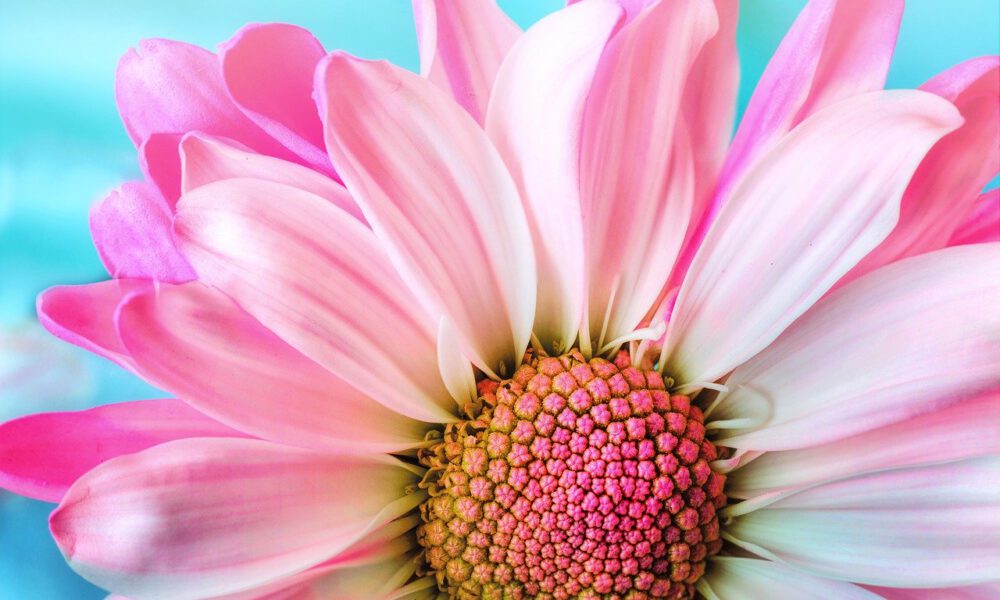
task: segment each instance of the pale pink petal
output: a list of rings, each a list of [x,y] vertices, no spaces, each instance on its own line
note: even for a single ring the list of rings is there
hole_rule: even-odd
[[[889,0],[873,3],[868,0],[811,0],[798,17],[779,46],[757,84],[733,141],[724,170],[725,185],[731,185],[749,166],[752,161],[803,120],[820,109],[850,96],[881,89],[884,84],[895,45],[903,10],[903,0]]]
[[[723,513],[732,518],[723,531],[724,538],[764,557],[780,560],[820,576],[882,586],[933,587],[963,586],[1000,580],[1000,457],[992,456],[911,468],[889,470],[830,483],[783,495],[765,506],[745,508],[739,504],[729,506]]]
[[[411,418],[434,422],[451,421],[454,404],[438,374],[434,326],[413,302],[371,230],[320,196],[278,183],[252,179],[230,179],[202,186],[181,197],[174,230],[180,247],[204,282],[222,290],[265,326],[296,349],[379,402]]]
[[[327,130],[327,145],[332,162],[386,248],[394,266],[436,323],[443,314],[454,324],[468,356],[486,371],[513,373],[530,338],[536,284],[530,236],[516,188],[499,155],[470,116],[427,80],[385,62],[362,61],[342,53],[331,54],[317,71],[317,91]]]
[[[217,57],[207,50],[185,43],[159,39],[147,39],[124,55],[118,65],[115,94],[121,116],[129,136],[138,147],[154,133],[181,134],[195,130],[231,138],[271,155],[290,158],[295,156],[269,136],[239,110],[224,87]],[[172,203],[176,198],[166,198]]]
[[[676,279],[686,272],[720,209],[729,200],[734,187],[754,161],[765,154],[798,124],[820,109],[857,94],[882,89],[895,45],[903,10],[903,0],[872,2],[868,0],[811,0],[800,14],[773,56],[758,83],[742,118],[719,177],[714,193],[704,205],[696,208],[701,219],[693,229],[675,269]]]
[[[727,496],[742,498],[757,496],[784,488],[797,488],[868,472],[1000,453],[1000,391],[992,391],[973,398],[959,398],[946,408],[933,411],[883,427],[872,429],[854,436],[796,450],[768,452],[730,473],[726,482]]]
[[[387,409],[292,348],[221,293],[195,282],[181,286],[164,286],[130,297],[118,311],[119,335],[134,359],[139,373],[160,388],[165,389],[221,421],[269,440],[291,445],[327,449],[355,448],[373,452],[402,450],[421,444],[427,426]]]
[[[729,556],[718,556],[710,559],[704,580],[698,583],[699,590],[709,590],[713,595],[704,594],[710,600],[719,600],[759,598],[809,600],[879,600],[880,596],[848,582],[816,577],[773,561]]]
[[[974,205],[972,211],[964,222],[958,226],[947,244],[951,246],[977,243],[1000,242],[1000,188],[996,188],[981,195]]]
[[[243,433],[232,429],[195,410],[180,400],[166,399],[137,401],[108,405],[77,412],[41,413],[20,418],[0,425],[0,487],[21,495],[50,502],[59,502],[69,487],[88,471],[107,460],[122,455],[134,453],[171,440],[195,437],[246,437]]]
[[[373,580],[391,585],[393,576],[401,572],[412,572],[416,565],[412,551],[416,544],[415,538],[407,533],[420,523],[420,517],[414,514],[397,519],[362,538],[352,546],[341,552],[333,559],[293,575],[250,590],[215,597],[210,600],[271,600],[290,598],[314,598],[318,600],[351,600],[364,597],[371,597],[374,590]],[[340,591],[340,595],[316,595],[327,588]]]
[[[731,392],[722,396],[711,419],[740,420],[720,433],[719,441],[726,445],[751,450],[781,450],[813,446],[924,414],[946,410],[949,406],[997,387],[1000,370],[1000,263],[1000,244],[979,244],[944,249],[884,267],[828,296],[769,347],[736,370],[726,382]]]
[[[934,93],[954,103],[965,120],[963,126],[942,139],[930,150],[913,177],[901,203],[899,223],[888,238],[874,250],[842,280],[841,285],[880,266],[899,259],[945,247],[957,228],[966,220],[983,188],[1000,170],[1000,57],[983,57],[959,65],[929,81],[921,89]]]
[[[139,165],[146,179],[156,185],[164,199],[164,204],[172,210],[181,192],[181,176],[180,159],[178,148],[182,135],[178,133],[152,133],[145,138],[139,147]]]
[[[222,78],[233,100],[249,118],[311,166],[328,174],[333,174],[324,146],[323,128],[313,97],[313,76],[316,66],[325,53],[321,43],[307,30],[293,25],[276,23],[262,24],[246,25],[218,49]]]
[[[452,397],[461,408],[477,399],[476,383],[471,363],[462,353],[458,336],[447,317],[442,317],[439,324],[437,343],[438,364],[444,383]]]
[[[186,193],[196,188],[218,180],[246,177],[267,180],[294,186],[323,197],[360,220],[364,218],[357,204],[341,184],[318,172],[298,164],[254,152],[231,141],[198,133],[192,133],[185,136],[180,146],[180,157],[182,168],[182,193]]]
[[[564,9],[542,19],[523,35],[508,55],[497,77],[486,120],[486,128],[518,183],[532,232],[538,273],[538,292],[533,331],[542,345],[551,352],[564,351],[575,342],[581,322],[585,291],[583,226],[580,209],[579,178],[580,135],[585,101],[605,45],[623,20],[624,10],[613,2],[585,2]]]
[[[580,153],[580,197],[583,220],[587,286],[586,321],[595,350],[635,329],[654,302],[665,283],[687,229],[693,199],[695,175],[690,144],[675,143],[675,137],[687,138],[677,125],[688,71],[705,42],[716,32],[718,21],[711,0],[678,0],[652,4],[616,33],[603,53],[585,105]]]
[[[897,220],[899,200],[911,174],[930,146],[961,122],[954,107],[936,96],[912,90],[859,95],[817,112],[788,135],[748,171],[708,233],[684,281],[672,315],[662,365],[680,383],[712,381],[763,349],[889,233]],[[835,176],[830,170],[830,165],[838,165]]]
[[[94,204],[90,211],[90,226],[95,246],[102,261],[112,277],[145,279],[175,283],[193,280],[196,276],[190,266],[177,249],[171,233],[172,219],[163,198],[153,185],[143,182],[127,182],[100,201]]]
[[[40,323],[51,333],[58,338],[106,358],[128,369],[135,369],[131,358],[119,339],[113,321],[115,312],[120,302],[131,293],[151,287],[152,283],[146,280],[118,279],[92,284],[73,286],[56,286],[43,291],[37,299],[37,312]]]
[[[50,520],[53,535],[72,568],[95,584],[125,595],[171,599],[220,595],[252,588],[295,573],[336,556],[372,530],[413,509],[425,495],[404,491],[420,479],[415,470],[392,458],[358,458],[345,455],[326,455],[255,440],[199,438],[169,442],[142,452],[109,460],[82,477],[71,487]]]
[[[873,586],[864,586],[886,600],[996,600],[1000,595],[1000,582],[973,586],[943,588],[921,589],[888,588]]]
[[[730,144],[736,110],[736,104],[739,85],[739,61],[736,46],[736,29],[739,11],[738,0],[714,0],[719,23],[718,31],[703,47],[690,71],[685,87],[682,108],[682,115],[687,124],[694,159],[696,188],[692,222],[697,223],[712,194]]]
[[[511,21],[497,5],[495,0],[412,0],[413,9],[420,51],[421,74],[450,94],[479,123],[483,123],[495,77],[504,58],[521,34],[519,27]]]

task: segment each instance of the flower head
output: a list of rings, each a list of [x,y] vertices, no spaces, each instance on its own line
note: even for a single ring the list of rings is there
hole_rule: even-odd
[[[998,169],[1000,60],[977,58],[931,79],[920,91],[882,91],[902,2],[811,1],[769,65],[731,143],[736,74],[735,3],[728,0],[582,0],[520,32],[491,1],[416,1],[422,75],[325,49],[306,31],[287,25],[248,25],[214,54],[182,43],[147,40],[121,61],[116,96],[148,181],[126,183],[94,208],[90,225],[112,281],[47,290],[39,299],[39,316],[53,334],[105,356],[177,397],[18,419],[0,426],[0,486],[57,503],[51,531],[74,570],[115,593],[137,598],[709,598],[783,597],[908,598],[947,593],[991,594],[1000,578],[1000,274],[1000,245],[980,215],[997,209],[997,193],[977,196]]]

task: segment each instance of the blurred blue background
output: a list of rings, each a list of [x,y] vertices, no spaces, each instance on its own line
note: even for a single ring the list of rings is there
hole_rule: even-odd
[[[0,23],[0,421],[33,412],[74,409],[96,404],[163,395],[116,367],[48,337],[34,319],[34,299],[39,291],[53,284],[93,282],[107,277],[89,240],[87,217],[89,205],[122,180],[140,177],[134,151],[118,119],[113,96],[114,71],[120,55],[142,37],[176,38],[213,48],[246,22],[283,21],[309,27],[329,49],[342,48],[364,57],[389,59],[415,71],[418,63],[409,5],[405,0],[301,0],[285,3],[262,0],[177,0],[170,2],[99,0],[37,0],[33,2],[3,2]],[[912,0],[908,6],[887,87],[915,87],[936,73],[967,58],[1000,52],[1000,4],[995,0]],[[47,519],[51,506],[0,492],[0,599],[82,599],[103,597],[103,593],[75,576],[64,564],[48,534]],[[806,0],[744,0],[739,29],[742,72],[740,108],[745,104],[766,62]],[[562,4],[561,0],[500,0],[500,4],[524,28]]]

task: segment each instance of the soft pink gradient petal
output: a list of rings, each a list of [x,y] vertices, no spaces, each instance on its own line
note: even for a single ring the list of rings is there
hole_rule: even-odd
[[[564,351],[575,342],[581,322],[585,294],[583,225],[580,211],[579,162],[582,120],[586,98],[606,43],[623,20],[624,10],[614,2],[596,1],[577,4],[543,18],[524,34],[511,50],[498,73],[486,120],[486,128],[518,184],[532,232],[538,275],[538,293],[533,332],[544,347],[553,352]]]
[[[742,178],[747,169],[797,125],[818,110],[854,95],[882,89],[895,46],[903,10],[903,0],[872,2],[868,0],[810,0],[786,35],[757,84],[729,150],[713,196],[704,208],[699,207],[700,218],[683,251],[676,271],[678,278],[686,272],[720,209],[730,198],[734,187]]]
[[[307,30],[293,25],[276,23],[246,25],[218,49],[223,82],[233,100],[251,120],[314,168],[332,176],[333,172],[325,150],[322,125],[313,97],[313,76],[316,66],[325,53],[322,44]]]
[[[773,561],[729,556],[718,556],[710,559],[704,580],[697,585],[702,590],[708,588],[715,596],[707,596],[712,600],[747,599],[756,598],[810,600],[879,600],[880,596],[851,583],[812,576],[790,567]]]
[[[446,317],[442,317],[439,323],[437,342],[437,350],[438,366],[443,380],[451,396],[457,403],[459,407],[465,407],[467,403],[473,403],[478,397],[474,372],[470,361],[462,354],[460,341],[454,327]]]
[[[1000,465],[1000,456],[990,456],[955,462],[877,472],[778,496],[772,503],[759,507],[732,505],[724,511],[735,517],[723,530],[723,537],[757,554],[788,563],[819,576],[889,587],[946,587],[978,584],[1000,580]]]
[[[604,51],[586,101],[580,153],[580,191],[586,253],[586,328],[596,349],[634,330],[659,295],[682,243],[690,216],[696,177],[690,145],[675,142],[687,74],[705,42],[715,34],[718,20],[711,0],[676,0],[652,4],[616,33]]]
[[[295,163],[253,152],[231,141],[197,133],[192,133],[185,136],[180,146],[180,158],[183,172],[181,190],[186,193],[198,187],[219,180],[245,177],[268,180],[293,186],[323,197],[360,220],[364,221],[361,210],[343,185],[316,171]]]
[[[714,380],[763,349],[890,232],[898,216],[898,202],[914,169],[933,143],[962,122],[953,106],[931,94],[914,91],[893,91],[859,95],[819,111],[790,133],[748,172],[708,234],[683,283],[672,316],[661,364],[681,384]],[[836,177],[830,177],[830,165],[837,165]]]
[[[163,204],[172,210],[181,192],[181,173],[178,146],[182,136],[178,133],[153,133],[144,139],[139,147],[139,165],[146,179],[155,185],[164,198]]]
[[[854,436],[796,450],[768,452],[730,473],[726,482],[726,492],[729,497],[744,498],[761,495],[785,488],[798,488],[868,472],[1000,453],[1000,389],[971,398],[959,397],[944,408],[932,411],[882,427],[869,430]],[[826,424],[811,424],[806,427],[822,428]]]
[[[195,130],[231,138],[267,154],[289,159],[295,156],[245,116],[231,99],[223,83],[218,58],[211,52],[190,44],[162,39],[147,39],[126,53],[119,62],[115,92],[120,114],[130,137],[137,146],[144,144],[153,133],[180,134]],[[176,198],[167,197],[172,204]]]
[[[175,233],[183,253],[189,258],[201,280],[222,290],[265,326],[296,349],[385,406],[415,419],[432,422],[452,421],[454,406],[437,371],[434,324],[418,309],[372,232],[357,220],[318,195],[285,185],[256,179],[229,179],[199,187],[182,197],[175,222]]]
[[[979,244],[946,249],[891,264],[843,288],[823,300],[765,350],[734,371],[725,384],[732,390],[721,398],[710,419],[735,422],[719,434],[720,444],[748,450],[782,450],[813,446],[928,413],[946,410],[951,405],[998,387],[1000,368],[1000,279],[1000,244]]]
[[[331,54],[317,71],[317,91],[327,130],[327,145],[333,163],[388,252],[394,266],[435,322],[444,314],[454,324],[468,356],[481,368],[510,374],[519,362],[530,338],[536,283],[531,240],[516,188],[499,155],[471,117],[429,81],[388,63],[365,61],[340,53]]]
[[[864,586],[886,600],[996,600],[1000,595],[1000,582],[980,585],[961,587],[926,589],[912,589],[890,588],[871,586]]]
[[[179,400],[164,399],[128,402],[108,405],[77,412],[41,413],[20,418],[0,425],[0,487],[21,495],[49,502],[59,502],[69,487],[88,471],[107,460],[122,455],[134,453],[171,440],[195,437],[246,437],[246,435],[215,421]]]
[[[776,51],[756,86],[733,141],[724,169],[724,188],[733,184],[752,162],[798,124],[821,108],[854,95],[882,89],[892,56],[903,11],[903,0],[885,0],[875,3],[865,0],[811,0],[798,17]]]
[[[981,195],[974,205],[972,211],[965,221],[957,227],[947,245],[952,246],[979,243],[1000,242],[1000,188],[996,188]]]
[[[118,279],[92,284],[73,286],[56,286],[43,291],[37,299],[37,312],[40,323],[56,337],[108,359],[127,369],[134,370],[132,359],[118,337],[114,324],[114,316],[119,303],[131,293],[150,288],[153,284],[148,280]]]
[[[509,19],[493,0],[413,0],[412,4],[420,51],[421,74],[450,94],[479,124],[483,123],[496,75],[504,58],[521,34],[520,28]]]
[[[335,450],[349,448],[371,452],[392,452],[420,446],[427,426],[387,409],[298,352],[256,321],[222,293],[194,282],[181,286],[161,286],[156,290],[134,295],[121,306],[117,319],[120,338],[135,360],[138,372],[157,386],[170,391],[219,420],[269,440],[295,446]]]
[[[253,588],[333,558],[370,532],[414,508],[425,496],[419,492],[407,495],[404,489],[420,479],[416,472],[393,458],[359,458],[346,455],[326,455],[256,440],[198,438],[169,442],[142,452],[109,460],[82,477],[71,487],[50,520],[53,535],[72,568],[96,585],[129,596],[171,599],[220,595]]]
[[[395,520],[367,535],[332,559],[303,571],[250,590],[215,597],[210,600],[248,600],[302,598],[321,600],[354,600],[358,598],[378,597],[374,592],[373,581],[382,582],[386,588],[392,587],[394,575],[413,571],[416,565],[414,557],[410,552],[416,544],[414,536],[408,534],[419,522],[419,515],[409,515]],[[331,586],[337,593],[324,595],[317,595]]]
[[[691,220],[697,223],[713,192],[730,144],[735,118],[740,71],[736,42],[736,31],[739,9],[739,0],[714,0],[719,24],[717,33],[704,45],[690,71],[685,86],[682,107],[682,115],[687,124],[695,168],[695,199]],[[693,225],[687,233],[693,233]]]
[[[841,285],[892,261],[945,247],[956,230],[967,218],[983,188],[1000,170],[1000,57],[983,57],[958,65],[927,82],[921,89],[934,93],[954,103],[965,120],[963,126],[942,139],[930,151],[917,170],[901,202],[899,223],[888,238],[842,279]]]
[[[145,182],[127,182],[100,201],[94,204],[90,211],[90,226],[95,246],[102,261],[112,277],[146,279],[171,283],[181,283],[195,278],[194,271],[177,249],[172,236],[172,218],[163,198],[153,185]]]

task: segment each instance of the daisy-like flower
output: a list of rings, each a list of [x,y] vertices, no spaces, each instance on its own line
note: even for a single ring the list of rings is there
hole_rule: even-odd
[[[147,40],[120,63],[116,96],[148,181],[128,183],[93,208],[91,227],[112,281],[47,290],[39,300],[39,316],[53,334],[107,357],[177,397],[28,417],[0,426],[0,485],[57,503],[51,531],[73,569],[94,583],[129,598],[709,598],[985,598],[1000,595],[1000,258],[997,192],[978,197],[998,168],[1000,62],[994,57],[971,60],[937,76],[918,91],[882,91],[902,12],[902,1],[814,0],[805,8],[770,63],[731,142],[737,71],[734,0],[582,0],[520,32],[489,0],[415,1],[423,75],[325,50],[306,31],[287,25],[248,25],[215,54],[179,42]]]

